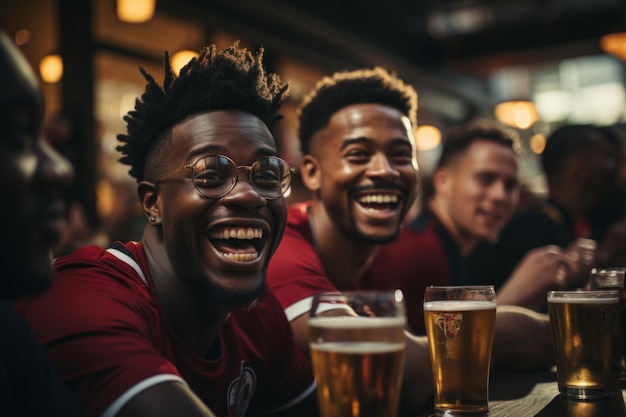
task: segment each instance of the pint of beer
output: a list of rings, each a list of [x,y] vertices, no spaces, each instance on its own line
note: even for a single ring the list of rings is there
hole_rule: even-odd
[[[612,290],[598,290],[596,291],[550,291],[547,296],[548,308],[557,358],[557,377],[559,390],[562,394],[579,399],[589,399],[609,396],[611,386],[611,369],[614,327],[618,312],[619,292]]]
[[[386,292],[362,291],[337,294],[319,294],[314,297],[309,322],[311,357],[317,385],[317,395],[321,416],[326,417],[396,417],[403,373],[405,349],[405,337],[404,330],[406,322],[402,292]]]
[[[426,331],[428,338],[435,392],[434,403],[435,414],[439,416],[449,416],[488,415],[488,383],[496,314],[495,292],[493,286],[456,286],[454,287],[427,287],[424,300],[424,310]]]
[[[621,295],[618,305],[618,313],[613,335],[613,356],[611,369],[612,379],[612,386],[616,388],[626,388],[626,311],[625,307],[626,295],[624,284],[624,280],[626,268],[622,267],[614,267],[610,268],[593,268],[591,271],[590,281],[592,289],[613,289],[618,291]]]

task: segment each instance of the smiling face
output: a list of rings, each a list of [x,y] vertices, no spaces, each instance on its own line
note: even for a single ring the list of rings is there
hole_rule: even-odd
[[[373,244],[387,243],[395,239],[405,215],[416,197],[418,178],[414,139],[408,119],[400,112],[392,107],[375,104],[359,104],[346,107],[334,114],[325,128],[314,135],[311,145],[311,154],[303,157],[302,174],[305,185],[314,192],[316,202],[322,204],[329,217],[340,231],[356,240]]]
[[[438,213],[455,235],[468,242],[481,240],[492,241],[497,238],[504,225],[511,215],[517,203],[519,191],[516,156],[512,148],[493,142],[479,139],[474,141],[465,152],[453,158],[447,166],[438,169],[434,175],[435,189],[435,201],[440,201]]]
[[[0,295],[10,299],[26,294],[37,293],[47,288],[52,281],[53,276],[50,264],[51,248],[60,239],[65,206],[61,190],[73,180],[73,171],[68,162],[51,149],[42,136],[43,100],[37,80],[25,60],[7,38],[0,34],[0,201],[0,216],[4,224],[0,249],[4,276],[0,281]]]
[[[158,219],[156,226],[162,229],[162,241],[174,274],[192,288],[207,292],[219,302],[226,304],[246,304],[254,300],[264,289],[264,278],[268,263],[282,236],[286,220],[286,204],[283,197],[273,200],[267,200],[258,194],[248,180],[248,170],[238,169],[238,181],[229,193],[219,199],[210,199],[202,196],[193,184],[191,170],[185,169],[157,183],[155,205],[148,204],[148,211]],[[277,154],[276,147],[273,137],[267,127],[260,119],[247,113],[236,111],[214,111],[196,115],[174,127],[171,135],[172,149],[167,156],[166,171],[173,172],[203,156],[212,155],[225,155],[238,166],[251,165],[262,157]]]

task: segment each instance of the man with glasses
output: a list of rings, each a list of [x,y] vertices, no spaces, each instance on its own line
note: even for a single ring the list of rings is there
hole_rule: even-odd
[[[130,165],[130,175],[137,179],[139,198],[148,222],[140,242],[116,243],[107,249],[91,246],[56,261],[58,283],[49,294],[21,306],[66,382],[75,390],[89,416],[207,416],[242,417],[246,415],[293,416],[316,416],[313,379],[309,363],[294,344],[293,335],[282,310],[270,293],[265,294],[265,276],[268,262],[281,240],[286,220],[285,192],[289,189],[292,169],[279,157],[271,129],[281,116],[277,113],[287,88],[274,74],[265,76],[261,57],[235,45],[217,54],[214,46],[207,48],[175,77],[166,54],[164,86],[160,86],[142,69],[148,82],[143,96],[125,118],[128,133],[120,136],[121,162]]]

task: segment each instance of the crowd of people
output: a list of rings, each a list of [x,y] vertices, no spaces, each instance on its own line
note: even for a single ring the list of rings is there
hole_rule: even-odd
[[[626,216],[621,139],[608,129],[591,126],[566,126],[552,133],[541,159],[550,195],[519,210],[518,137],[493,122],[475,120],[445,132],[440,159],[428,180],[419,171],[414,133],[417,123],[418,93],[392,71],[379,67],[337,72],[321,79],[302,101],[298,114],[301,161],[298,171],[279,156],[274,130],[289,88],[277,74],[265,72],[262,48],[255,53],[235,44],[223,50],[208,45],[176,75],[166,52],[162,85],[144,70],[145,90],[125,119],[127,130],[118,136],[121,160],[137,183],[137,193],[146,223],[140,240],[85,246],[51,261],[50,253],[61,237],[63,190],[72,185],[72,166],[52,149],[43,136],[43,101],[38,81],[19,51],[5,35],[0,35],[0,102],[3,124],[0,180],[4,214],[10,228],[1,243],[7,273],[0,282],[0,382],[9,415],[96,416],[316,416],[315,385],[309,357],[308,318],[313,295],[324,292],[400,289],[405,293],[408,323],[405,335],[407,348],[401,404],[402,413],[412,413],[427,405],[434,391],[421,303],[426,285],[494,285],[499,293],[492,364],[495,370],[519,371],[551,368],[555,361],[545,298],[547,290],[582,287],[593,265],[618,265],[625,258]],[[285,197],[296,170],[311,198],[287,205]],[[422,205],[416,218],[409,218],[421,187]]]

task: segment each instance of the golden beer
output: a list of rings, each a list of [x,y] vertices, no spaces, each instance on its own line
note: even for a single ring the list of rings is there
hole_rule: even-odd
[[[405,338],[404,331],[405,317],[359,317],[355,316],[323,317],[313,317],[309,319],[311,357],[317,385],[317,395],[321,416],[326,417],[396,417],[397,413],[404,364]]]
[[[618,291],[550,291],[548,295],[548,307],[557,357],[557,376],[559,391],[566,395],[581,399],[601,397],[610,395],[613,334],[617,317]]]
[[[592,289],[611,290],[617,290],[620,294],[618,306],[618,312],[613,335],[612,383],[615,388],[626,388],[626,311],[625,307],[626,295],[626,290],[624,286],[624,276],[625,268],[619,267],[617,268],[593,268],[591,272],[591,281]]]
[[[435,389],[435,412],[449,415],[486,414],[488,410],[488,384],[491,354],[494,335],[496,308],[496,301],[456,300],[442,300],[438,301],[425,301],[424,308],[426,331],[428,337]]]

